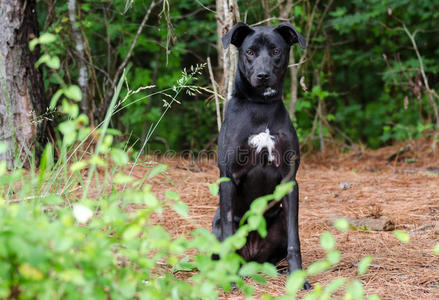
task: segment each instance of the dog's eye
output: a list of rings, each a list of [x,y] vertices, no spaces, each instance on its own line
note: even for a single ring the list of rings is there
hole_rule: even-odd
[[[249,49],[246,51],[247,55],[252,56],[254,56],[254,52],[250,49]]]
[[[272,54],[276,56],[279,55],[281,54],[279,53],[281,53],[279,49],[276,48],[272,50]]]

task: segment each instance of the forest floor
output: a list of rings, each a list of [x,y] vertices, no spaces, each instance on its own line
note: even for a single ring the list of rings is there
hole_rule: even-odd
[[[308,278],[312,285],[319,283],[324,286],[336,277],[357,278],[363,283],[366,294],[376,293],[383,299],[439,299],[439,255],[432,255],[433,246],[439,241],[439,160],[431,150],[431,143],[420,140],[401,145],[384,148],[374,151],[322,154],[303,157],[297,178],[300,186],[300,210],[299,225],[304,268],[326,255],[320,246],[319,237],[325,231],[331,232],[337,240],[336,248],[342,252],[341,262],[324,273]],[[153,190],[161,197],[167,189],[176,190],[189,207],[190,217],[185,219],[180,217],[171,210],[166,211],[156,221],[165,227],[174,236],[188,234],[194,229],[200,227],[211,228],[211,221],[217,207],[218,198],[209,193],[208,184],[213,183],[218,179],[219,173],[214,161],[206,162],[161,158],[154,161],[169,164],[165,174],[153,178]],[[376,230],[351,230],[347,232],[340,232],[331,227],[331,221],[335,217],[344,217],[354,219],[366,217],[394,224],[394,228],[406,231],[410,234],[410,243],[404,244],[396,239],[392,231]],[[256,284],[256,295],[268,293],[274,296],[283,294],[286,275],[280,275],[264,285]],[[360,259],[368,255],[373,256],[373,262],[368,272],[360,277],[357,273],[357,265]],[[243,299],[242,293],[236,292],[222,293],[222,297],[228,299]],[[145,172],[145,167],[137,167],[133,175],[141,179]],[[307,292],[303,291],[299,295],[303,295]]]

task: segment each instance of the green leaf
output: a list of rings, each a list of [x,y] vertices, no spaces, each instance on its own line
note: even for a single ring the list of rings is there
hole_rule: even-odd
[[[123,238],[126,240],[130,240],[138,237],[136,236],[140,233],[141,229],[139,225],[135,224],[130,226],[124,231],[123,236]]]
[[[81,101],[82,97],[82,94],[80,88],[76,85],[71,85],[64,89],[64,95],[69,98],[75,101]]]
[[[297,292],[303,288],[306,278],[306,272],[302,270],[295,270],[294,272],[290,274],[286,283],[286,288],[287,292],[291,295],[295,295]]]
[[[91,129],[88,127],[82,127],[84,128],[80,128],[78,133],[78,137],[77,137],[79,141],[83,141],[89,137],[90,135]]]
[[[409,234],[403,231],[399,230],[394,230],[393,232],[396,238],[402,242],[403,243],[408,243],[410,239],[410,238]]]
[[[68,115],[73,119],[74,119],[78,116],[79,112],[79,108],[77,104],[71,104],[67,99],[63,98],[62,103],[62,112]]]
[[[45,148],[42,155],[39,168],[39,185],[41,186],[42,182],[43,183],[46,172],[46,171],[50,171],[53,165],[53,148],[52,144],[48,143]]]
[[[306,271],[307,271],[307,275],[315,275],[323,272],[329,269],[331,265],[325,260],[319,260],[321,261],[316,261],[309,266]]]
[[[433,251],[434,254],[438,255],[439,253],[439,243],[437,243],[434,248]]]
[[[60,89],[55,92],[55,93],[52,97],[50,103],[50,107],[49,105],[50,110],[53,110],[56,106],[57,103],[59,99],[63,93],[65,91],[62,89]]]
[[[339,230],[342,231],[347,231],[349,228],[349,223],[346,219],[342,218],[338,219],[334,222],[334,227]]]
[[[367,300],[381,300],[381,299],[377,294],[373,294],[369,296],[368,296]]]
[[[89,120],[87,115],[83,114],[81,114],[74,120],[77,127],[82,129],[83,128],[89,124]]]
[[[336,250],[331,250],[331,251],[327,253],[326,258],[328,262],[332,265],[335,265],[339,263],[340,261],[341,255],[340,251]]]
[[[263,263],[262,266],[261,271],[267,275],[271,277],[276,277],[278,276],[278,272],[276,267],[273,264],[269,263],[265,262],[267,263]]]
[[[227,182],[230,181],[230,178],[226,177],[222,177],[218,179],[217,182],[219,184],[223,182]]]
[[[345,284],[346,280],[345,278],[341,278],[341,277],[333,280],[329,283],[327,285],[324,290],[324,293],[328,295],[330,295],[337,291],[340,288]]]
[[[328,114],[327,117],[328,122],[329,121],[333,121],[336,120],[335,116],[332,114]]]
[[[365,274],[369,268],[371,263],[373,259],[373,257],[371,256],[366,256],[361,259],[358,265],[358,274],[361,275]]]
[[[192,271],[196,269],[197,264],[194,262],[189,261],[189,257],[187,256],[184,257],[184,258],[180,260],[177,264],[173,266],[172,271],[172,272],[183,271],[188,272]]]
[[[38,269],[34,267],[32,267],[29,263],[25,262],[25,263],[19,266],[18,270],[21,275],[27,279],[31,280],[38,281],[42,280],[44,278],[44,274]]]
[[[68,269],[60,272],[59,275],[60,280],[67,282],[72,283],[76,285],[81,286],[85,285],[87,281],[85,279],[79,270],[75,269]]]
[[[258,232],[261,237],[264,238],[267,236],[266,221],[264,217],[262,217],[258,226],[257,229]]]
[[[250,277],[257,282],[262,283],[266,283],[267,281],[267,279],[263,276],[259,274],[255,274]]]
[[[151,179],[161,173],[165,170],[167,169],[167,165],[162,164],[160,165],[159,165],[152,170],[151,171],[148,177],[150,179]]]
[[[220,177],[216,182],[209,185],[209,190],[212,196],[217,196],[219,191],[219,187],[220,183],[225,182],[227,182],[231,180],[227,177]]]
[[[239,275],[242,276],[252,276],[256,274],[260,271],[260,266],[258,263],[254,262],[248,262],[250,263],[246,263],[239,271]]]
[[[106,130],[107,134],[109,134],[115,136],[120,136],[122,135],[120,131],[116,129],[112,128],[107,128],[107,132]]]
[[[152,208],[153,208],[157,207],[159,203],[156,197],[153,193],[149,192],[146,192],[144,196],[144,201],[146,205]]]
[[[319,300],[322,293],[321,291],[321,287],[320,289],[315,289],[320,287],[320,284],[318,283],[316,283],[313,291],[305,295],[301,300]]]
[[[181,201],[178,201],[174,203],[173,206],[174,211],[178,214],[183,217],[188,217],[188,209],[187,204]]]
[[[248,224],[251,230],[255,230],[259,225],[263,217],[262,215],[251,215],[248,219]]]
[[[210,184],[209,187],[210,194],[214,196],[217,196],[219,191],[219,187],[217,183],[212,183],[214,184]]]
[[[38,39],[40,44],[48,44],[54,42],[56,40],[57,36],[51,33],[45,32],[46,33],[42,33]]]
[[[320,235],[320,242],[322,247],[325,251],[329,251],[335,248],[335,240],[332,234],[326,231]]]
[[[115,175],[113,179],[113,183],[118,184],[127,184],[133,181],[133,179],[132,177],[120,172],[116,174]]]
[[[60,67],[60,60],[58,56],[50,56],[45,62],[47,66],[53,69],[59,69]]]
[[[30,51],[34,51],[35,47],[38,45],[39,41],[39,39],[37,38],[32,39],[29,43],[29,47]]]
[[[63,135],[63,144],[66,146],[68,146],[72,144],[76,141],[76,133],[75,129],[74,122],[70,120],[68,120],[66,121],[61,123],[58,127],[61,132]]]
[[[171,200],[177,201],[180,200],[180,196],[177,192],[169,190],[168,190],[166,191],[165,192],[165,197]]]
[[[275,200],[279,200],[281,199],[292,191],[294,186],[296,183],[293,181],[285,183],[276,186],[274,193],[273,192],[274,198]]]
[[[100,157],[98,155],[94,155],[89,159],[89,163],[92,164],[93,164],[104,167],[106,166],[106,162]]]
[[[362,300],[364,296],[363,286],[361,282],[358,280],[354,280],[351,284],[347,286],[346,291],[348,295],[349,295],[355,300],[355,299]]]
[[[111,148],[111,157],[114,163],[120,166],[122,166],[128,164],[129,160],[128,156],[126,152],[122,150],[117,148],[113,148],[112,150]]]
[[[42,63],[46,63],[49,59],[50,61],[50,56],[47,54],[42,55],[40,58],[39,58],[35,64],[35,68],[38,68]]]

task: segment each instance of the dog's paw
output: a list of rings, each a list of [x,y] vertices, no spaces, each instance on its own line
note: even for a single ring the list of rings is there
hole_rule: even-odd
[[[304,290],[308,290],[312,289],[312,288],[311,284],[307,281],[306,280],[302,289]]]
[[[287,275],[289,274],[288,267],[286,266],[279,266],[275,267],[277,268],[277,273],[280,275]]]

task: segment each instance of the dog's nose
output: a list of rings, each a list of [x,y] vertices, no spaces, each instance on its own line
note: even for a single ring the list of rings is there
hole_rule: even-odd
[[[270,76],[268,75],[270,74],[264,73],[258,73],[256,77],[257,77],[258,80],[264,80],[264,81],[268,80]]]

